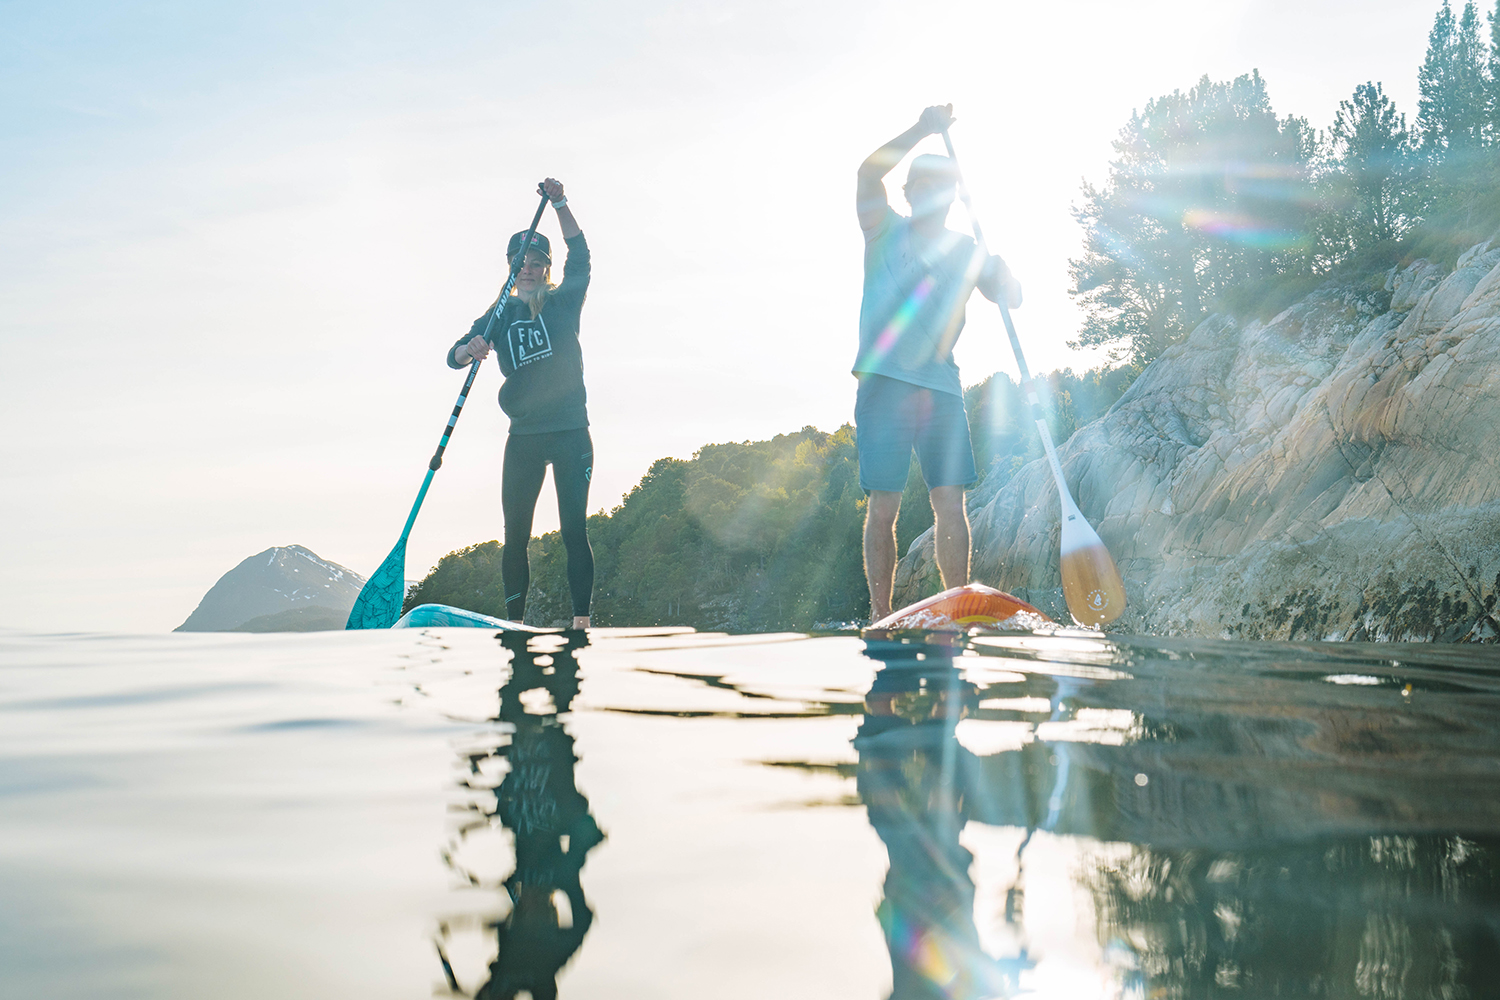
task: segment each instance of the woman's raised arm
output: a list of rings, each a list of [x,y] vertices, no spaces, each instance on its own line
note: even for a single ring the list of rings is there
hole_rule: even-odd
[[[563,184],[554,178],[546,178],[540,186],[538,192],[546,195],[555,209],[562,235],[565,240],[579,235],[582,231],[568,206]]]

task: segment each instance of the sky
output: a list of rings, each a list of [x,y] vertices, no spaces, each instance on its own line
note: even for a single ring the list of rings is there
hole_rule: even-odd
[[[0,0],[0,600],[0,626],[53,631],[162,631],[178,626],[222,573],[266,547],[296,543],[368,576],[395,543],[462,382],[442,357],[503,284],[505,239],[528,223],[541,177],[561,178],[595,259],[582,330],[596,460],[590,510],[612,510],[658,457],[688,458],[705,443],[749,440],[852,421],[862,242],[853,211],[856,166],[933,103],[954,104],[953,139],[992,250],[1005,257],[1026,291],[1015,321],[1032,370],[1087,369],[1101,358],[1069,349],[1082,317],[1068,294],[1067,262],[1083,239],[1070,213],[1084,181],[1103,182],[1113,140],[1134,109],[1167,92],[1260,70],[1276,110],[1325,129],[1358,83],[1376,79],[1410,119],[1416,115],[1416,77],[1438,0],[1082,0],[1036,3],[741,0],[446,0],[439,4],[267,0],[251,5],[132,1],[51,3]],[[491,362],[480,375],[407,548],[407,577],[418,578],[449,550],[500,536],[499,477],[506,423],[495,402],[501,375]],[[976,295],[956,355],[967,385],[1014,366],[995,311]],[[538,506],[537,533],[557,527],[550,482]],[[898,210],[903,166],[887,180]]]

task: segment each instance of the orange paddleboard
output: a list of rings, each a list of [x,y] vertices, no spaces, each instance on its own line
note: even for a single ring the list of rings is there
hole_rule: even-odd
[[[870,629],[890,630],[921,629],[940,631],[962,631],[969,628],[995,625],[1023,611],[1046,621],[1052,620],[1036,608],[1000,590],[980,584],[970,584],[947,590],[906,607],[871,625]]]

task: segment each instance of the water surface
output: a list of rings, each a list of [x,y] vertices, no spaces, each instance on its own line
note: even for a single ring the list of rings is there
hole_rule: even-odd
[[[0,997],[853,997],[1488,997],[1500,980],[1500,654],[1482,647],[1239,643],[1108,638],[1081,633],[868,643],[854,636],[733,636],[618,630],[526,637],[459,629],[298,635],[47,636],[0,632]]]

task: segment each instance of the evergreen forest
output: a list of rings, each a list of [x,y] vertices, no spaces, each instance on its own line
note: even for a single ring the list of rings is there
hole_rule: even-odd
[[[1202,78],[1192,89],[1155,98],[1131,116],[1113,144],[1115,155],[1103,186],[1085,185],[1075,215],[1084,231],[1083,255],[1071,261],[1072,293],[1086,313],[1076,346],[1107,346],[1115,357],[1139,369],[1215,312],[1269,318],[1329,279],[1369,280],[1378,292],[1389,269],[1423,257],[1451,267],[1464,250],[1490,237],[1500,225],[1500,5],[1486,14],[1471,0],[1457,12],[1444,0],[1434,19],[1418,78],[1419,103],[1411,121],[1385,94],[1382,82],[1361,82],[1341,104],[1328,128],[1316,131],[1304,118],[1277,116],[1258,71],[1226,82]]]
[[[1083,230],[1082,254],[1071,262],[1072,292],[1086,317],[1074,346],[1106,347],[1113,364],[1078,375],[1064,370],[1037,379],[1058,442],[1119,400],[1140,371],[1214,312],[1267,319],[1323,283],[1342,280],[1381,291],[1391,270],[1423,257],[1451,267],[1462,251],[1500,231],[1500,1],[1486,14],[1471,0],[1457,11],[1445,0],[1434,17],[1418,79],[1420,103],[1409,121],[1374,80],[1358,84],[1323,131],[1297,117],[1277,117],[1258,71],[1226,82],[1209,80],[1149,101],[1120,129],[1106,181],[1084,187],[1075,215]],[[810,427],[766,441],[706,445],[689,460],[659,459],[616,509],[589,518],[596,570],[594,625],[676,625],[747,632],[827,627],[865,621],[869,610],[860,555],[865,500],[859,487],[853,427],[829,433]],[[984,485],[994,489],[1042,451],[1016,382],[997,373],[964,391],[975,455]],[[445,603],[504,618],[499,541],[486,541],[449,554],[409,593],[406,604]],[[528,623],[555,626],[569,620],[563,544],[553,533],[532,540]],[[914,462],[897,526],[899,552],[931,525],[933,517]]]

